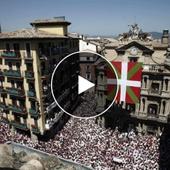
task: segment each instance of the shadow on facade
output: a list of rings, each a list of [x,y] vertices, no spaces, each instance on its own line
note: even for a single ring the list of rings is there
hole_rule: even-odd
[[[166,125],[162,134],[160,138],[159,153],[159,170],[170,170],[170,126],[168,125]]]
[[[120,106],[114,105],[113,106],[109,111],[104,114],[105,120],[105,127],[108,128],[115,129],[117,127],[120,132],[126,132],[128,130],[129,124],[131,119],[130,118],[129,112],[123,109]]]

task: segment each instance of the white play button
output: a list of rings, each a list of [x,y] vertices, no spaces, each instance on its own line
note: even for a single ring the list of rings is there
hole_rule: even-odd
[[[80,76],[78,76],[78,94],[80,94],[86,91],[95,86],[95,85],[96,84],[92,83],[86,79]]]

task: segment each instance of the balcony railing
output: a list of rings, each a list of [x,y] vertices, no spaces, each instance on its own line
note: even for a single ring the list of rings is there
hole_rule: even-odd
[[[30,79],[34,78],[34,74],[33,71],[25,71],[25,77],[29,79]]]
[[[28,130],[28,129],[27,125],[19,122],[13,121],[11,121],[11,125],[12,125],[16,128],[24,130]]]
[[[4,51],[1,55],[2,57],[13,58],[17,58],[18,57],[14,51]]]
[[[154,89],[150,89],[150,91],[149,92],[153,94],[160,94],[162,92],[160,90]]]
[[[35,108],[31,108],[30,107],[29,112],[32,117],[38,118],[39,117],[39,113],[37,112]]]
[[[10,77],[21,77],[21,72],[18,70],[4,70],[4,75]]]
[[[27,91],[27,96],[30,97],[36,97],[36,95],[35,91],[31,90]]]
[[[20,97],[24,96],[24,90],[22,89],[11,88],[7,88],[6,91],[8,93],[11,95],[20,96]]]
[[[18,106],[13,105],[9,105],[9,108],[12,112],[19,113],[23,114],[26,113],[26,109]]]
[[[160,72],[160,73],[164,71],[164,65],[148,65],[144,64],[143,67],[143,71],[146,72],[156,72],[156,73]]]

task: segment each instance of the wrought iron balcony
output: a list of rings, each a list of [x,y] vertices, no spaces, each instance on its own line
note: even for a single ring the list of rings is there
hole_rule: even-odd
[[[32,118],[33,117],[38,118],[40,115],[38,111],[37,112],[35,108],[31,108],[30,107],[29,112]]]
[[[34,90],[30,90],[28,91],[27,92],[27,96],[30,97],[36,97],[36,94]]]
[[[25,71],[25,77],[28,79],[33,79],[34,78],[34,74],[33,71]]]
[[[147,64],[149,65],[145,64],[143,66],[143,72],[147,72],[156,73],[160,73],[164,72],[164,65],[157,65],[153,64],[155,65],[151,65]]]
[[[0,55],[6,59],[21,59],[20,57],[20,55],[21,57],[20,52],[9,51],[5,51]]]
[[[10,77],[14,77],[21,78],[21,72],[18,70],[4,70],[4,75]]]
[[[14,121],[11,121],[11,125],[12,125],[16,128],[24,130],[28,130],[28,128],[26,124]]]
[[[11,88],[6,88],[6,92],[11,95],[22,97],[26,95],[24,95],[24,90],[23,89]]]
[[[13,105],[9,105],[9,109],[13,112],[17,113],[24,114],[26,113],[26,109],[18,106]]]

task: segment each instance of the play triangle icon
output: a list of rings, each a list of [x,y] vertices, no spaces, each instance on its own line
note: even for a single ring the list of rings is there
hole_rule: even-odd
[[[81,76],[78,76],[78,94],[80,94],[86,91],[95,86],[95,85],[96,84],[92,83],[86,79]]]

